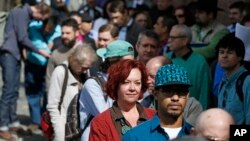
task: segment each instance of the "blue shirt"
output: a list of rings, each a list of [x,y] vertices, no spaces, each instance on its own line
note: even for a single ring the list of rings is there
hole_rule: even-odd
[[[213,85],[213,92],[214,96],[218,97],[219,85],[221,82],[225,72],[223,68],[218,64],[220,63],[216,63],[214,76]]]
[[[160,125],[160,120],[157,114],[153,117],[153,118],[135,127],[130,130],[123,136],[123,140],[122,141],[160,141],[166,141],[170,140],[168,135]],[[185,121],[184,119],[183,122],[182,128],[178,134],[177,138],[178,137],[181,137],[190,134],[192,126]]]
[[[250,124],[250,89],[250,76],[247,76],[244,81],[242,89],[243,91],[243,102],[240,100],[238,95],[236,91],[236,82],[239,77],[242,73],[246,71],[246,69],[242,66],[237,70],[229,77],[226,76],[226,73],[220,85],[221,88],[218,95],[218,107],[223,109],[230,113],[233,117],[236,123],[237,124],[241,124],[245,123],[246,124]]]
[[[79,101],[79,106],[80,124],[82,129],[86,123],[89,116],[91,115],[95,116],[103,112],[109,108],[112,107],[113,103],[113,101],[109,96],[107,100],[105,100],[104,96],[105,94],[100,86],[97,81],[92,78],[86,80],[80,94]],[[81,137],[81,141],[87,141],[89,140],[90,126],[90,124],[83,133]],[[103,76],[106,82],[108,74],[102,72],[98,72],[99,75]]]

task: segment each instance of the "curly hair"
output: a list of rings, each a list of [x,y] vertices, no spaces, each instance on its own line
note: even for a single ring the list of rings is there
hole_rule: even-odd
[[[119,87],[122,82],[124,82],[129,75],[132,69],[136,68],[140,70],[142,78],[141,76],[141,79],[142,85],[139,99],[142,99],[143,97],[144,92],[147,90],[148,86],[147,82],[148,78],[148,76],[147,71],[145,65],[141,62],[136,60],[132,60],[126,59],[124,60],[122,60],[112,65],[108,70],[109,75],[108,78],[106,85],[106,91],[107,93],[112,99],[117,100],[118,96],[118,94],[117,92]]]

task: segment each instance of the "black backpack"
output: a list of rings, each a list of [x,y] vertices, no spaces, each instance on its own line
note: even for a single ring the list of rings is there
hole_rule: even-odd
[[[243,87],[243,86],[245,79],[249,74],[250,76],[250,72],[248,71],[243,72],[241,75],[240,75],[236,81],[236,85],[235,86],[236,92],[241,102],[245,101],[244,100]],[[224,83],[222,83],[219,89],[220,91],[222,87],[223,87]]]
[[[244,101],[243,88],[244,81],[247,76],[250,75],[250,72],[248,71],[246,71],[242,73],[239,77],[236,82],[236,91],[239,97],[239,98],[241,101],[242,103]]]

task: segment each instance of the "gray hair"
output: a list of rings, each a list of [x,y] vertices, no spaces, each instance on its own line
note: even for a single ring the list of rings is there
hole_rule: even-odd
[[[140,33],[138,37],[137,42],[138,43],[140,43],[143,37],[145,36],[149,38],[154,39],[157,43],[159,46],[160,40],[158,35],[155,31],[151,30],[145,30],[141,32]]]
[[[85,60],[91,61],[92,65],[93,64],[97,61],[98,58],[94,49],[88,44],[79,44],[81,45],[77,45],[72,53],[69,57],[69,60],[74,58],[75,59],[80,62],[82,62],[87,61]]]
[[[173,28],[176,28],[181,29],[181,34],[180,32],[181,35],[179,36],[184,36],[188,38],[188,42],[189,44],[192,40],[192,32],[190,28],[186,25],[182,24],[176,24],[178,25],[174,25]]]

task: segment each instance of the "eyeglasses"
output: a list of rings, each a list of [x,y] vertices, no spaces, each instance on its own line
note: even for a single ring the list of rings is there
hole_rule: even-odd
[[[169,39],[173,40],[174,39],[183,38],[187,37],[182,35],[176,36],[171,36],[170,34]]]

